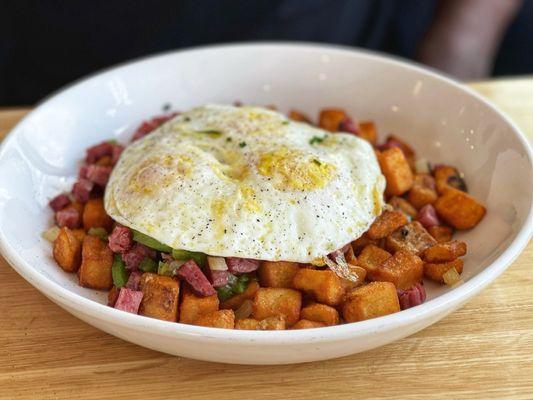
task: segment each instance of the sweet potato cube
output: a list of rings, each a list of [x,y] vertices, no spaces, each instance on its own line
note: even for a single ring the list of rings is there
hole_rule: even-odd
[[[309,123],[311,123],[311,120],[303,113],[297,110],[291,110],[289,113],[289,118],[295,121]]]
[[[467,248],[466,243],[461,241],[455,240],[449,242],[443,243],[439,243],[425,250],[423,254],[423,258],[425,262],[434,263],[439,263],[451,261],[466,254]]]
[[[436,244],[436,241],[418,221],[414,221],[397,230],[391,235],[386,238],[386,248],[389,252],[394,253],[397,251],[402,250],[408,251],[420,255],[427,248]]]
[[[283,330],[286,328],[285,324],[285,320],[283,316],[278,316],[274,317],[266,318],[260,321],[252,318],[242,319],[235,321],[235,329],[244,330]]]
[[[384,281],[394,283],[395,286],[400,289],[406,290],[422,280],[423,272],[423,261],[416,255],[408,251],[400,250],[373,271],[369,273],[369,278],[374,281]]]
[[[278,262],[262,261],[258,270],[259,281],[262,287],[271,287],[292,288],[292,283],[295,275],[300,268],[299,264],[295,262],[290,262],[280,261]]]
[[[74,230],[72,230],[66,227],[60,228],[60,230],[58,235],[54,241],[53,246],[53,256],[58,265],[67,272],[73,272],[77,271],[81,264],[82,242],[77,236]]]
[[[402,212],[407,216],[411,218],[412,219],[416,218],[416,217],[418,213],[417,209],[406,200],[402,197],[394,196],[388,202],[394,209],[395,210]]]
[[[319,322],[325,325],[335,325],[339,324],[339,315],[336,309],[330,306],[324,304],[316,303],[312,303],[302,308],[300,316],[302,320],[307,320],[312,321]]]
[[[295,276],[293,282],[294,288],[304,291],[313,295],[318,302],[333,306],[340,304],[344,293],[344,287],[341,279],[333,271],[329,270],[300,269]]]
[[[95,236],[85,235],[82,245],[82,259],[80,267],[78,271],[80,286],[96,289],[109,290],[113,285],[111,268],[113,263],[113,254],[105,242]]]
[[[428,174],[416,174],[414,178],[414,182],[412,187],[408,194],[408,200],[415,208],[419,209],[428,204],[432,204],[438,199],[438,195],[435,189],[435,182],[432,176]]]
[[[365,121],[359,123],[359,131],[358,136],[366,140],[372,144],[372,145],[376,145],[377,141],[377,132],[375,124],[371,121]]]
[[[234,329],[235,320],[234,311],[230,309],[226,309],[224,310],[219,310],[210,312],[206,314],[201,315],[194,323],[194,325],[209,327],[229,329]]]
[[[399,301],[395,285],[389,282],[372,282],[364,286],[354,289],[347,294],[346,299],[343,305],[342,310],[343,317],[346,322],[355,322],[374,318],[394,313],[400,311]]]
[[[140,290],[142,291],[143,295],[138,314],[157,319],[176,322],[178,317],[178,303],[180,286],[178,281],[170,277],[151,273],[144,273],[141,278],[139,285]]]
[[[103,199],[101,198],[94,198],[88,200],[84,207],[82,219],[83,219],[83,225],[86,230],[88,230],[91,228],[104,228],[108,231],[110,231],[113,224],[113,220],[108,216],[104,208]]]
[[[457,229],[463,230],[472,228],[478,224],[484,216],[486,212],[486,208],[470,195],[462,191],[455,189],[447,189],[443,195],[438,198],[434,205],[435,208],[439,216],[447,223]]]
[[[337,108],[330,108],[328,109],[322,109],[320,113],[319,120],[319,127],[332,132],[338,132],[340,124],[347,116],[344,110]]]
[[[388,196],[399,196],[411,189],[413,182],[413,174],[403,152],[399,148],[395,147],[384,151],[379,154],[378,159],[382,172],[386,179],[386,187],[385,194]]]
[[[438,243],[442,243],[451,241],[453,236],[453,228],[450,227],[445,225],[436,225],[428,228],[427,230],[430,235],[435,238]]]
[[[291,326],[298,321],[301,309],[301,301],[302,303],[301,293],[297,290],[285,288],[260,288],[256,293],[253,302],[253,317],[260,320],[270,317],[283,316],[288,326]]]
[[[390,211],[386,210],[379,217],[378,216],[366,233],[370,239],[379,239],[387,237],[399,228],[405,225],[409,222],[405,214],[399,211]]]
[[[424,263],[424,276],[427,278],[440,283],[444,283],[443,275],[452,268],[455,268],[458,274],[461,274],[463,270],[463,260],[457,259],[449,262],[439,263]]]
[[[226,300],[221,303],[220,306],[221,309],[230,309],[237,310],[244,302],[244,301],[253,299],[256,293],[259,288],[259,284],[255,281],[251,281],[244,292],[240,294],[237,294]]]
[[[196,295],[188,284],[182,284],[182,296],[179,308],[179,322],[188,324],[192,324],[201,316],[217,310],[219,309],[219,300],[217,294],[205,297]]]
[[[303,329],[318,328],[327,326],[325,324],[320,322],[301,319],[295,324],[290,328],[293,329]]]
[[[358,264],[367,271],[367,275],[369,275],[375,270],[379,267],[388,259],[393,256],[390,253],[374,245],[370,244],[365,247],[359,256],[358,260]]]

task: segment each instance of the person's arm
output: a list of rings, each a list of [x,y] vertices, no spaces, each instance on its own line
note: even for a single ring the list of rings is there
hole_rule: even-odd
[[[522,4],[522,0],[441,0],[434,20],[420,44],[417,59],[423,63],[441,70],[458,78],[466,80],[479,79],[489,75],[501,41],[508,27]]]

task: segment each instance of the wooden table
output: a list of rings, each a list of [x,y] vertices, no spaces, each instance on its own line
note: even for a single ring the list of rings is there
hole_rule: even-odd
[[[369,352],[330,361],[288,366],[234,366],[202,362],[165,355],[130,344],[100,331],[73,317],[48,300],[19,276],[0,257],[0,399],[168,399],[308,399],[313,398],[432,399],[449,397],[455,399],[533,399],[533,243],[530,244],[518,260],[493,284],[461,309],[438,323],[408,338]],[[533,79],[499,81],[471,84],[474,88],[494,101],[505,111],[533,138]],[[0,138],[28,111],[23,109],[0,110]]]

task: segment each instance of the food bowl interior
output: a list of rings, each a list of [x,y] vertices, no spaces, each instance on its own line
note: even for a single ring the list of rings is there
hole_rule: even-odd
[[[163,55],[107,71],[72,86],[59,96],[51,97],[20,123],[5,144],[0,157],[0,219],[2,227],[0,234],[4,247],[9,247],[37,272],[72,292],[103,302],[104,293],[78,287],[76,274],[66,274],[52,262],[50,243],[41,238],[41,233],[52,225],[52,213],[47,206],[48,200],[59,192],[69,189],[75,178],[85,148],[100,141],[113,138],[126,142],[142,120],[161,113],[168,104],[174,110],[182,110],[206,103],[232,103],[236,101],[260,105],[276,105],[283,113],[294,107],[315,118],[323,107],[342,107],[357,119],[376,121],[381,140],[391,132],[410,142],[419,155],[435,163],[447,163],[458,167],[464,174],[470,192],[487,206],[487,216],[476,229],[459,235],[469,246],[463,277],[466,282],[485,269],[509,246],[529,218],[532,201],[532,173],[530,156],[522,139],[513,132],[513,128],[492,108],[463,88],[435,75],[396,61],[365,53],[311,46],[269,45],[242,45],[209,48]],[[453,289],[428,284],[429,299]]]

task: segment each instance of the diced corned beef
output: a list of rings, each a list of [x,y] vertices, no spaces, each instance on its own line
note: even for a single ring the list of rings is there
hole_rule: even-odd
[[[407,290],[397,290],[400,304],[400,308],[403,310],[422,304],[426,299],[426,293],[424,287],[421,283],[417,283]]]
[[[100,157],[107,156],[112,156],[113,150],[113,146],[110,142],[106,141],[99,144],[95,145],[91,147],[86,150],[86,161],[88,164],[92,164],[96,162]]]
[[[58,211],[62,209],[69,204],[70,204],[70,200],[67,194],[60,194],[50,200],[49,204],[52,209],[57,212]]]
[[[142,122],[135,132],[132,138],[132,142],[143,137],[150,133],[166,122],[174,117],[180,113],[175,112],[167,115],[156,116],[150,120]]]
[[[384,151],[395,147],[402,149],[402,143],[401,143],[393,138],[388,138],[386,142],[378,147],[378,148],[380,151]]]
[[[87,179],[88,165],[83,164],[79,169],[78,176],[78,178],[82,178]]]
[[[439,225],[440,223],[437,213],[433,205],[427,204],[419,210],[416,218],[426,229],[436,225]]]
[[[86,203],[88,200],[91,192],[94,186],[93,182],[85,178],[81,178],[73,185],[72,192],[75,200],[81,203]]]
[[[108,238],[108,245],[111,250],[116,253],[123,253],[128,250],[133,246],[132,231],[127,227],[116,225],[111,234]]]
[[[218,270],[209,270],[210,277],[210,281],[211,281],[213,287],[217,288],[225,285],[228,284],[229,273],[228,271]]]
[[[135,243],[129,250],[125,251],[122,255],[122,259],[125,264],[127,269],[132,270],[137,270],[142,260],[146,257],[155,258],[156,254],[155,250],[149,248],[139,243]]]
[[[87,179],[91,181],[100,186],[105,186],[107,183],[113,167],[107,166],[101,166],[94,164],[88,166],[87,173]]]
[[[257,270],[259,266],[259,260],[241,258],[233,257],[228,257],[225,259],[228,267],[228,271],[232,273],[246,273],[251,272]]]
[[[80,225],[80,216],[77,210],[73,207],[69,208],[66,208],[56,212],[55,217],[58,227],[66,227],[72,229],[77,229]]]
[[[341,122],[339,127],[339,131],[343,132],[347,132],[355,134],[359,134],[359,130],[357,125],[353,119],[349,117],[347,117],[342,121]]]
[[[114,306],[115,309],[117,309],[135,314],[137,314],[141,302],[143,297],[143,293],[141,291],[133,290],[125,287],[121,287],[118,297]]]
[[[113,144],[112,157],[112,163],[114,166],[117,162],[121,154],[125,148],[125,147],[121,145],[115,144],[114,146]]]
[[[139,284],[142,274],[141,272],[137,271],[132,271],[125,286],[126,288],[134,290],[139,290]]]
[[[196,293],[202,296],[209,296],[217,293],[213,287],[194,260],[190,260],[183,264],[177,271],[177,276],[185,280],[192,288]]]

